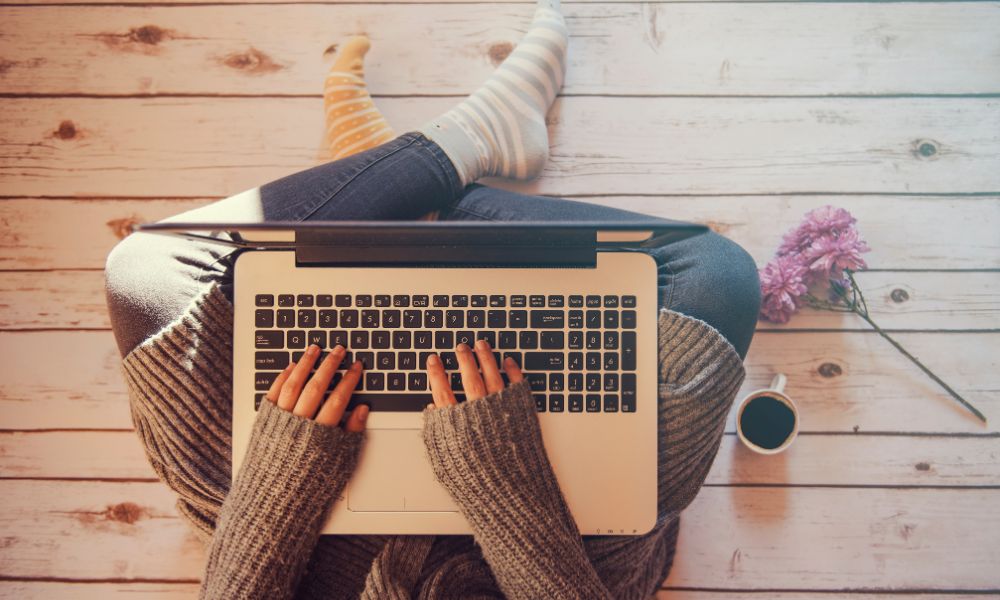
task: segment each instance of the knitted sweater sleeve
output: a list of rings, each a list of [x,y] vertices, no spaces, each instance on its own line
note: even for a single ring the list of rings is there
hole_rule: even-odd
[[[223,504],[209,548],[200,597],[217,599],[275,599],[292,598],[318,538],[332,501],[342,490],[355,468],[364,433],[326,426],[297,416],[266,401],[261,403],[244,461]]]
[[[588,558],[578,529],[563,496],[545,450],[533,399],[527,382],[520,382],[481,399],[443,408],[424,409],[424,441],[434,473],[456,502],[469,523],[498,584],[507,598],[579,598],[598,599],[611,597]]]

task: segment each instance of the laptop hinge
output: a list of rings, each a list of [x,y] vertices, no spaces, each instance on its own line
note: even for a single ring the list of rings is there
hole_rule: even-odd
[[[596,266],[597,241],[595,231],[519,231],[482,229],[475,231],[416,231],[402,228],[389,236],[382,230],[376,241],[368,231],[345,232],[299,230],[295,232],[296,264],[301,267],[318,266],[462,266],[517,267],[550,266],[589,268]]]

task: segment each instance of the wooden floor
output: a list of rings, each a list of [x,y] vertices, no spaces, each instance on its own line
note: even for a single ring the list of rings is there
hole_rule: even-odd
[[[687,600],[730,598],[951,598],[1000,593],[1000,96],[1000,2],[629,2],[566,3],[571,40],[567,83],[549,118],[553,154],[541,180],[516,188],[712,224],[766,263],[784,231],[810,208],[831,202],[853,211],[872,247],[869,270],[860,277],[878,321],[992,419],[987,427],[973,419],[859,319],[807,312],[781,328],[762,324],[749,354],[746,391],[784,371],[802,412],[802,435],[785,455],[764,459],[742,450],[730,425],[707,483],[684,517],[677,564],[660,595]],[[288,3],[104,3],[23,1],[0,6],[0,468],[0,596],[18,598],[195,597],[203,553],[173,508],[172,494],[155,478],[133,433],[102,293],[103,260],[129,223],[163,218],[313,165],[322,133],[320,88],[335,42],[361,31],[373,38],[368,77],[378,104],[399,131],[414,127],[476,88],[523,34],[532,11],[531,3]]]

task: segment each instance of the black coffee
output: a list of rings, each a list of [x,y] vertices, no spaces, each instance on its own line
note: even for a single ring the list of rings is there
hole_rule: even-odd
[[[759,396],[749,401],[745,406],[740,418],[740,424],[744,437],[750,442],[763,449],[775,449],[782,445],[791,434],[794,428],[795,419],[793,411],[786,404],[775,398],[768,396]]]

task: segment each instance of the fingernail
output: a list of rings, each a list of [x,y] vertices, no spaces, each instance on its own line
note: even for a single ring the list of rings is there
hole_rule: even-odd
[[[369,413],[369,409],[368,405],[363,404],[358,406],[356,410],[360,411],[358,416],[359,420],[363,423],[366,421]]]
[[[314,356],[318,353],[319,349],[318,345],[312,344],[307,348],[306,354],[310,356]]]
[[[345,349],[342,345],[338,344],[334,347],[333,351],[334,353],[341,354],[345,351]]]
[[[476,341],[476,347],[483,350],[488,350],[489,346],[485,339],[480,339]]]
[[[363,361],[359,360],[356,360],[351,366],[352,370],[358,371],[362,369],[363,365]]]
[[[470,347],[466,344],[464,342],[459,344],[458,345],[456,349],[459,351],[465,352],[470,351]]]
[[[436,366],[440,364],[440,360],[437,354],[431,354],[427,359],[427,364]]]

